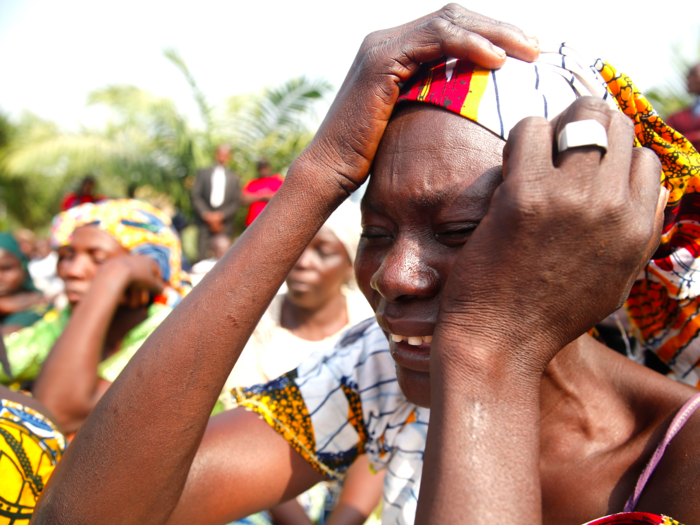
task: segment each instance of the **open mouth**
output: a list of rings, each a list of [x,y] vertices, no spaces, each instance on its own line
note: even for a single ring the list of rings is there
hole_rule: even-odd
[[[396,334],[390,334],[390,348],[391,354],[395,362],[401,367],[418,372],[429,373],[430,351],[433,335],[417,336],[404,336]]]
[[[394,334],[390,334],[392,341],[396,343],[406,341],[409,345],[414,346],[422,346],[426,345],[428,346],[431,344],[433,337],[432,335],[420,336],[405,336]]]

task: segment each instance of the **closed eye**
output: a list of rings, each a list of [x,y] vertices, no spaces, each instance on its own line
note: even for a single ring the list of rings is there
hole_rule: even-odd
[[[435,237],[437,241],[446,246],[461,246],[465,244],[476,228],[477,224],[472,224],[466,225],[457,228],[440,230],[435,232]]]
[[[392,233],[387,230],[383,228],[368,226],[370,227],[364,227],[361,236],[362,242],[366,245],[371,244],[373,245],[378,243],[381,244],[386,241],[391,241],[393,237]]]

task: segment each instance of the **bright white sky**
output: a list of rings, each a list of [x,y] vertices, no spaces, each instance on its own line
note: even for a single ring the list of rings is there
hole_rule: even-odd
[[[230,95],[255,90],[301,74],[324,76],[338,87],[364,36],[373,30],[395,26],[439,8],[447,0],[295,0],[240,1],[210,0],[189,1],[133,0],[106,2],[83,0],[0,0],[0,108],[16,117],[25,109],[74,129],[80,124],[98,125],[106,115],[98,110],[85,108],[88,91],[113,83],[131,83],[173,99],[193,120],[198,119],[189,89],[180,73],[161,55],[164,47],[177,47],[203,90],[215,104]],[[470,3],[471,9],[515,24],[544,40],[574,42],[579,49],[603,58],[628,73],[643,90],[659,83],[672,71],[668,64],[673,44],[680,45],[687,56],[696,56],[700,35],[700,0],[615,1],[611,0],[588,0],[581,2],[562,0],[490,0]],[[657,6],[645,10],[642,5]]]

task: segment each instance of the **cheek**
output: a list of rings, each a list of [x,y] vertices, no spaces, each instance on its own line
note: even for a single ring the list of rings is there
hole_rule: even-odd
[[[375,250],[371,250],[360,245],[356,258],[354,267],[356,280],[361,291],[374,310],[376,310],[376,306],[372,298],[376,292],[371,288],[371,280],[381,265],[383,255]]]
[[[8,288],[14,289],[20,286],[24,280],[24,276],[21,269],[12,269],[6,271],[0,272],[0,281]]]
[[[11,273],[11,282],[14,286],[19,287],[24,281],[24,273],[21,269],[17,269]]]
[[[341,283],[345,281],[348,269],[348,261],[343,257],[339,255],[327,258],[320,266],[318,269],[322,279],[326,285],[332,285],[339,282]]]

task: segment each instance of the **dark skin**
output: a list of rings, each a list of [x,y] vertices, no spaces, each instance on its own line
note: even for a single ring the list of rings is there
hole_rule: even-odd
[[[62,335],[55,343],[34,384],[33,391],[35,397],[52,411],[67,433],[77,431],[111,383],[97,376],[98,364],[118,351],[122,340],[128,332],[146,319],[150,297],[149,292],[160,292],[163,286],[155,262],[149,257],[131,255],[113,237],[93,226],[85,226],[76,229],[69,245],[59,248],[58,275],[65,281],[67,297],[72,307],[71,318]]]
[[[209,211],[201,214],[201,218],[207,225],[212,233],[216,234],[223,231],[223,222],[225,218],[224,213],[220,211]],[[226,166],[231,158],[231,147],[225,144],[221,144],[216,148],[214,156],[218,166]]]
[[[11,253],[7,252],[6,250],[0,249],[0,316],[4,316],[24,310],[43,301],[43,297],[40,293],[32,292],[22,291],[22,285],[26,277],[25,272],[22,268],[21,261]],[[18,325],[3,325],[0,330],[3,336],[18,330],[22,327]]]
[[[346,250],[330,229],[322,227],[294,265],[286,281],[288,288],[287,296],[282,308],[282,326],[300,338],[311,341],[320,341],[335,334],[348,324],[346,300],[341,291],[341,286],[351,278],[353,269]]]
[[[673,413],[695,390],[663,378],[605,349],[582,334],[621,305],[636,275],[656,247],[666,193],[659,193],[659,163],[651,152],[633,148],[630,122],[593,99],[581,99],[554,125],[542,119],[526,119],[513,130],[503,154],[503,182],[497,189],[499,149],[464,119],[438,110],[400,111],[387,129],[399,87],[420,64],[444,56],[468,57],[485,67],[500,67],[504,56],[487,39],[521,59],[535,59],[538,49],[518,31],[452,5],[417,22],[368,36],[315,140],[290,169],[285,184],[262,215],[147,342],[97,406],[53,476],[34,517],[36,523],[223,523],[293,497],[321,478],[269,426],[253,414],[235,410],[208,420],[208,413],[246,341],[285,276],[333,209],[365,179],[386,131],[367,197],[384,232],[377,253],[364,247],[357,263],[357,275],[385,330],[403,330],[405,336],[434,336],[429,352],[392,347],[406,397],[432,407],[417,523],[554,523],[579,523],[618,510]],[[697,446],[691,442],[699,420],[695,416],[680,434],[644,494],[638,509],[671,515],[689,524],[698,521],[697,498],[687,497],[699,480]],[[607,128],[611,147],[603,158],[596,148],[578,148],[558,155],[551,149],[559,125],[587,118],[596,119]],[[401,179],[405,190],[400,196],[380,189]],[[416,199],[443,193],[443,200],[427,207]],[[405,217],[397,206],[421,210],[425,218]],[[460,137],[459,145],[440,131],[447,128]],[[110,492],[90,490],[98,483],[112,488]],[[163,351],[168,355],[168,369],[161,367]],[[413,321],[402,327],[402,311]]]
[[[523,219],[490,228],[489,235],[476,237],[493,218],[506,184],[501,185],[500,153],[502,141],[484,129],[444,110],[418,105],[400,108],[384,136],[363,206],[363,237],[356,267],[358,279],[387,335],[435,336],[433,343],[413,346],[404,341],[390,343],[402,391],[415,403],[432,408],[429,439],[417,522],[458,523],[465,508],[480,508],[470,519],[501,517],[506,523],[531,522],[579,524],[621,510],[641,471],[677,409],[696,390],[671,381],[622,358],[584,334],[567,345],[539,340],[529,347],[525,333],[541,334],[548,325],[570,327],[571,321],[553,320],[552,306],[563,289],[582,279],[583,283],[600,279],[600,266],[590,267],[589,258],[609,257],[619,261],[612,269],[633,263],[619,260],[635,250],[642,261],[652,252],[659,232],[661,202],[653,175],[655,161],[640,150],[632,158],[649,185],[639,188],[642,180],[633,178],[633,191],[641,193],[650,211],[642,241],[630,239],[602,254],[599,239],[590,256],[582,256],[587,268],[575,267],[580,276],[560,275],[565,259],[546,261],[557,253],[539,251],[530,268],[522,258],[525,248],[508,254],[507,249],[525,237]],[[654,477],[637,508],[692,522],[698,511],[693,501],[682,501],[678,470],[667,478]],[[629,127],[592,99],[581,99],[563,119],[601,118],[607,124],[611,140],[622,141]],[[587,243],[575,227],[557,228],[566,212],[557,208],[544,230],[565,248],[580,252]],[[676,445],[686,453],[675,465],[685,472],[688,492],[698,479],[683,462],[698,465],[697,454],[690,461],[692,435],[699,422],[695,416]],[[630,276],[619,275],[620,291],[601,286],[591,301],[606,301],[610,311],[627,295]],[[551,185],[548,206],[558,201],[571,185],[563,187],[553,179],[542,179]],[[527,276],[521,285],[512,289],[514,279],[493,280],[502,271]],[[598,153],[580,151],[570,162],[593,164]],[[490,423],[470,433],[453,421],[475,421]],[[534,476],[542,484],[523,511]],[[530,432],[538,436],[530,450],[524,449],[523,436]],[[502,298],[497,308],[512,325],[490,312],[495,298]],[[545,286],[543,265],[555,266],[558,272],[546,274],[553,288]],[[521,486],[512,474],[530,463]],[[514,138],[537,136],[536,130],[523,128]],[[562,160],[562,177],[579,176],[568,168]],[[616,171],[619,160],[609,157],[608,173]],[[543,356],[543,351],[560,345],[563,351]],[[548,305],[529,317],[535,303]],[[605,239],[605,225],[592,229]],[[529,412],[534,418],[525,425],[518,425]],[[473,457],[464,450],[489,451]],[[570,209],[572,194],[561,203]],[[519,261],[517,269],[507,269],[514,259]],[[499,209],[512,213],[513,203]],[[454,285],[455,268],[459,269],[458,285]],[[522,331],[530,320],[533,332]],[[666,485],[675,485],[672,498]],[[545,213],[537,210],[538,224]],[[490,252],[499,254],[481,262]],[[664,487],[662,497],[653,488]],[[464,500],[464,507],[449,503]]]

